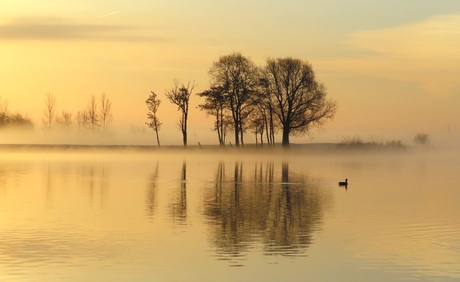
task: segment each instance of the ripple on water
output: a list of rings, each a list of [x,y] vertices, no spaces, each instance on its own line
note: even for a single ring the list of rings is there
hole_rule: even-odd
[[[0,236],[0,269],[4,268],[6,275],[14,277],[31,274],[27,271],[46,272],[45,269],[51,269],[73,267],[78,267],[84,265],[93,265],[98,261],[102,264],[107,258],[112,256],[114,250],[112,250],[113,245],[118,239],[114,237],[112,241],[106,237],[95,237],[89,238],[72,229],[49,229],[51,230],[37,229],[18,228],[13,230],[2,230],[2,236]]]

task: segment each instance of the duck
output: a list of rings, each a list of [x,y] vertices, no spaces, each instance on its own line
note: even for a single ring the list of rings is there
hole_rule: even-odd
[[[340,185],[338,186],[347,186],[348,184],[348,179],[344,179],[346,180],[344,182],[340,181],[338,184]]]

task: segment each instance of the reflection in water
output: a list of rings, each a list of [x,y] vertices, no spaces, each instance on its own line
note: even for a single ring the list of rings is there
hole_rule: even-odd
[[[216,179],[213,189],[207,193],[204,214],[210,221],[212,242],[220,258],[224,259],[237,260],[253,246],[257,243],[262,243],[266,255],[276,254],[290,256],[305,255],[305,251],[311,243],[312,232],[318,230],[322,213],[322,197],[316,193],[311,193],[309,185],[300,175],[289,175],[289,164],[283,162],[281,172],[281,183],[274,180],[274,162],[268,162],[263,170],[263,163],[256,164],[253,181],[244,177],[242,163],[235,162],[232,177],[228,178],[225,172],[225,165],[222,161],[217,168]]]
[[[152,219],[155,213],[155,211],[157,204],[156,194],[157,192],[157,181],[159,170],[159,162],[157,161],[154,171],[150,177],[150,184],[147,192],[146,201],[146,208],[147,216]]]
[[[99,200],[101,208],[105,203],[107,195],[107,184],[106,182],[107,178],[104,164],[102,163],[99,168],[93,163],[82,165],[77,168],[77,176],[79,179],[81,187],[87,191],[90,204],[93,207],[98,200]]]
[[[187,164],[185,159],[182,164],[180,183],[180,190],[179,195],[175,196],[171,205],[171,209],[170,213],[174,223],[185,224],[187,217],[187,191],[186,187],[187,183],[186,184],[187,178]]]
[[[352,156],[304,158],[300,156],[285,158],[290,161],[283,163],[274,158],[263,156],[264,161],[238,156],[218,156],[219,163],[214,155],[163,156],[143,153],[115,154],[22,154],[0,156],[0,281],[60,281],[67,280],[90,281],[144,281],[159,280],[182,281],[244,281],[249,280],[330,281],[343,281],[458,280],[460,276],[460,240],[458,190],[460,162],[458,157],[420,159],[414,156],[373,158]],[[353,189],[347,192],[337,187],[337,179],[353,178]],[[427,167],[420,171],[420,162]],[[243,265],[244,269],[230,268]]]

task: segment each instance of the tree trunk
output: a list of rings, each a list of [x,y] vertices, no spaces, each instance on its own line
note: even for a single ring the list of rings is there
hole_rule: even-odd
[[[188,115],[186,111],[183,115],[182,134],[183,132],[183,145],[186,146],[187,146],[187,121]]]
[[[287,125],[283,126],[283,131],[282,142],[282,146],[284,147],[288,147],[290,146],[289,137],[289,126],[285,126]]]
[[[155,129],[156,137],[158,146],[160,147],[160,142],[158,133],[158,129]]]
[[[235,131],[235,146],[239,146],[240,143],[238,142],[240,141],[239,138],[239,134],[240,130],[239,127],[238,122],[236,122],[234,123]]]

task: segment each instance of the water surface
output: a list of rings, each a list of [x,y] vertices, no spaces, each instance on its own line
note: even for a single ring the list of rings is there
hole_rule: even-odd
[[[373,153],[364,155],[326,153],[316,154],[306,151],[284,152],[218,152],[203,150],[191,151],[116,151],[46,150],[0,152],[0,281],[307,281],[335,281],[460,280],[460,188],[460,158],[458,151],[434,152]],[[338,186],[347,177],[350,183],[347,188]]]

